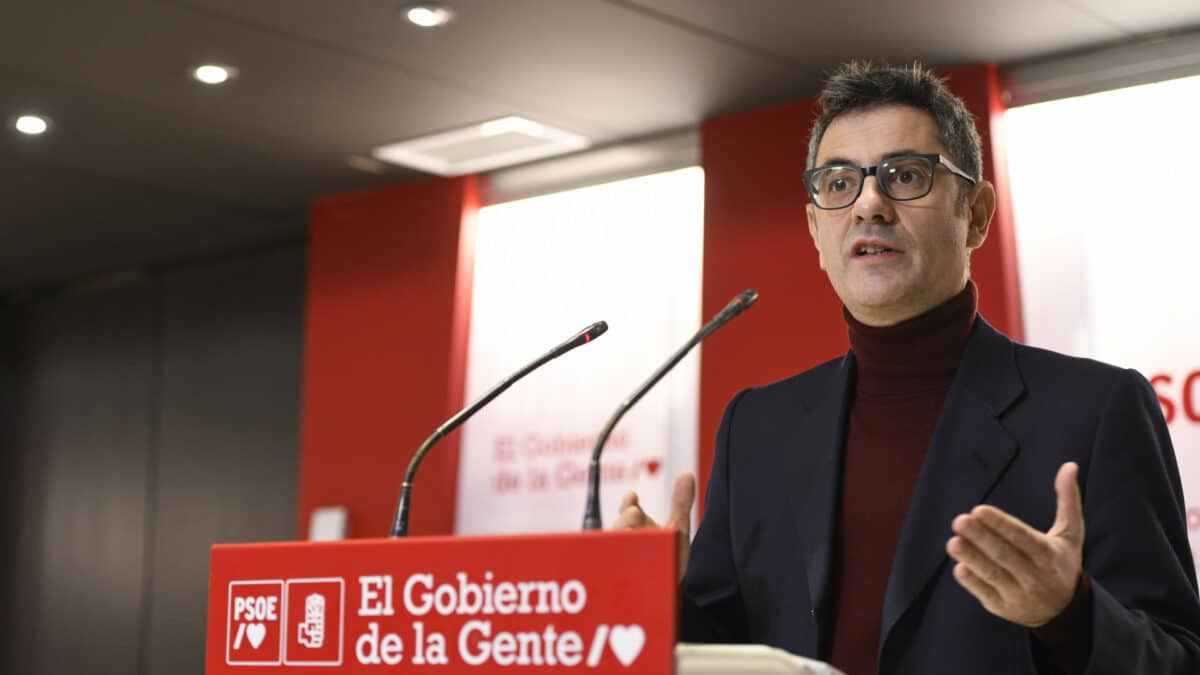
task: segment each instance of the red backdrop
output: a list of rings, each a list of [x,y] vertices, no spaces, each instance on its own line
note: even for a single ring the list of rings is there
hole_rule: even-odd
[[[461,406],[470,291],[471,215],[479,202],[476,182],[470,179],[433,179],[390,188],[321,199],[312,209],[300,492],[302,532],[312,507],[331,503],[350,507],[352,536],[386,535],[395,496],[408,458],[428,433]],[[712,316],[737,292],[752,286],[763,295],[753,310],[704,345],[700,398],[700,462],[702,486],[710,468],[712,440],[726,401],[740,388],[779,379],[844,352],[848,345],[839,303],[820,270],[807,231],[802,183],[808,130],[814,113],[811,99],[790,104],[742,112],[706,121],[701,128],[701,158],[706,175],[703,286],[703,316]],[[1002,152],[997,151],[1003,107],[1002,73],[993,65],[978,65],[942,73],[978,119],[985,146],[984,176],[998,184],[998,210],[987,244],[973,256],[973,276],[980,290],[980,310],[994,325],[1020,340],[1022,332],[1010,199]],[[416,487],[412,525],[413,533],[452,532],[458,439],[452,437],[427,459]]]
[[[300,531],[306,534],[309,514],[317,506],[341,505],[349,508],[351,536],[386,536],[399,487],[409,459],[421,442],[461,405],[469,303],[473,214],[478,210],[477,183],[472,177],[449,180],[428,180],[320,199],[311,207],[300,471]],[[447,533],[453,530],[454,489],[457,477],[457,437],[448,438],[425,460],[415,492],[410,531],[415,534]]]

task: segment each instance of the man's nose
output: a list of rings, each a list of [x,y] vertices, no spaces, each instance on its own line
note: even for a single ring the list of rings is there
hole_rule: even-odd
[[[866,176],[861,192],[854,205],[854,214],[857,222],[891,223],[895,222],[895,216],[894,203],[888,196],[883,193],[875,176]]]

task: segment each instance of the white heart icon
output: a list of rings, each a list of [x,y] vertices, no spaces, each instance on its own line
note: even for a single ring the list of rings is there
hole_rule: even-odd
[[[624,666],[629,666],[637,659],[645,644],[645,632],[640,625],[627,626],[617,625],[612,627],[609,638],[609,644],[617,658]]]
[[[266,626],[262,623],[252,623],[247,625],[246,630],[247,637],[253,648],[257,649],[262,643],[266,635]]]

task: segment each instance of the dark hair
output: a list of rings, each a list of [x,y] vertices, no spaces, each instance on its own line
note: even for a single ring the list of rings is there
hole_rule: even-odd
[[[819,145],[830,123],[839,115],[895,104],[908,106],[930,114],[935,124],[940,144],[946,149],[949,159],[978,181],[982,176],[981,140],[972,116],[961,99],[950,92],[942,80],[929,69],[918,63],[903,67],[876,65],[868,61],[851,61],[839,67],[828,79],[818,98],[821,111],[811,130],[807,161],[807,168],[814,168]]]

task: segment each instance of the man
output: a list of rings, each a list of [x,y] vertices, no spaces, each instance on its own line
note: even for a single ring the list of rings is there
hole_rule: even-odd
[[[1152,388],[1138,373],[1012,343],[976,314],[976,289],[969,279],[970,252],[985,242],[995,205],[994,188],[982,179],[980,138],[964,105],[924,68],[884,68],[852,62],[835,74],[823,90],[808,154],[808,226],[821,263],[844,306],[852,352],[781,382],[740,392],[727,407],[719,432],[704,512],[683,577],[683,641],[764,643],[830,662],[851,675],[961,673],[1200,673],[1200,610],[1173,449]],[[676,483],[667,524],[687,533],[695,479],[685,474]],[[631,492],[623,501],[616,528],[654,525]]]

